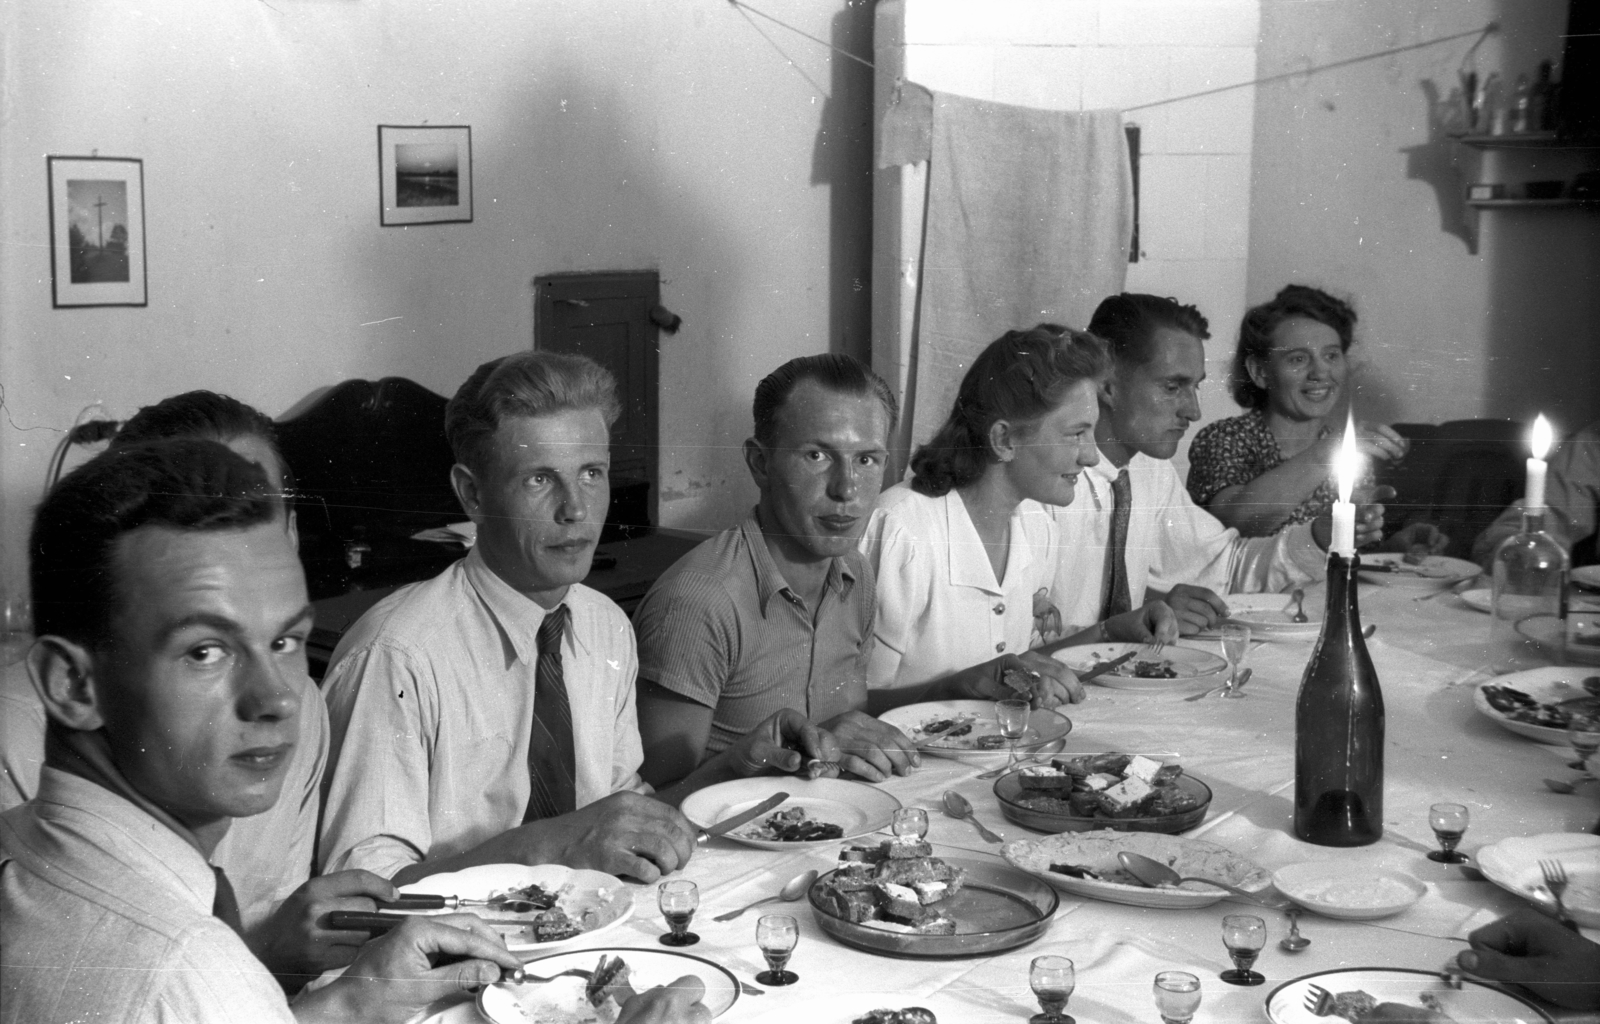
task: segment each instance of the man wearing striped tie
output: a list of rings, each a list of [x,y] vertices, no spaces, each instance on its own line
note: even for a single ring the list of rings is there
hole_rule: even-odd
[[[446,432],[456,457],[451,483],[478,532],[473,551],[435,578],[397,591],[368,611],[340,641],[325,681],[333,738],[319,857],[324,871],[361,867],[403,884],[434,874],[487,863],[565,864],[653,881],[686,863],[695,847],[693,827],[669,802],[699,785],[813,757],[837,757],[832,739],[793,712],[771,716],[720,758],[657,799],[638,773],[643,757],[636,717],[634,632],[620,608],[584,583],[609,505],[609,429],[621,412],[610,373],[582,356],[526,351],[486,363],[463,384],[446,409]]]

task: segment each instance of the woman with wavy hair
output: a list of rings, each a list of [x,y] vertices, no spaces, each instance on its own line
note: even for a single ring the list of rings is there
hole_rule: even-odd
[[[1177,626],[1169,608],[1156,601],[1063,641],[1051,591],[1057,561],[1057,533],[1048,505],[1070,505],[1080,472],[1100,459],[1094,437],[1098,387],[1110,368],[1104,343],[1090,334],[1042,323],[1030,330],[1010,332],[986,347],[966,373],[947,422],[912,458],[913,480],[884,491],[862,543],[877,571],[876,643],[869,666],[869,685],[880,692],[876,704],[900,704],[933,696],[1010,697],[1009,687],[1027,685],[1037,706],[1080,700],[1083,692],[1074,675],[1045,652],[1073,641],[1176,639]]]

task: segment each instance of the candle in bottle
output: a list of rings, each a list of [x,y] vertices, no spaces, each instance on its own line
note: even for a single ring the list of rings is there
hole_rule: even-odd
[[[1330,550],[1348,558],[1355,554],[1355,506],[1351,499],[1356,481],[1360,474],[1361,461],[1357,447],[1353,419],[1348,419],[1345,434],[1335,463],[1339,497],[1332,507],[1332,542]]]
[[[1527,475],[1524,504],[1526,510],[1541,510],[1544,506],[1547,465],[1545,458],[1553,442],[1553,431],[1547,419],[1542,414],[1537,417],[1533,427],[1530,448],[1532,455],[1527,461]]]

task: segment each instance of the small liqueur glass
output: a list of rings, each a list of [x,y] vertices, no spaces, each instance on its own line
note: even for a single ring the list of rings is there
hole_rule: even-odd
[[[1075,966],[1072,960],[1066,957],[1049,955],[1033,959],[1030,966],[1029,984],[1043,1011],[1030,1017],[1029,1024],[1076,1024],[1075,1019],[1064,1012],[1068,1001],[1075,988]]]
[[[785,968],[798,941],[798,927],[795,917],[784,915],[764,915],[758,921],[756,930],[757,942],[769,969],[756,975],[756,981],[765,986],[784,986],[798,982],[798,975]]]
[[[1229,984],[1251,986],[1263,984],[1266,980],[1263,975],[1251,969],[1266,941],[1267,929],[1264,919],[1251,915],[1227,915],[1222,922],[1222,937],[1234,965],[1234,969],[1222,972],[1219,978]]]
[[[1467,863],[1468,858],[1455,850],[1469,824],[1469,812],[1466,806],[1454,803],[1437,803],[1430,806],[1429,823],[1442,849],[1427,853],[1427,858],[1438,863],[1453,864]]]
[[[1002,736],[1007,742],[1009,753],[1006,767],[1010,768],[1016,761],[1016,743],[1025,735],[1031,711],[1031,704],[1026,700],[1007,699],[996,702],[995,709],[996,720]]]
[[[1567,729],[1568,740],[1577,755],[1578,759],[1567,766],[1571,768],[1584,771],[1588,770],[1587,762],[1600,748],[1600,716],[1584,713],[1574,713],[1571,717]]]
[[[893,812],[891,830],[896,837],[913,838],[919,841],[926,837],[929,827],[929,818],[926,810],[918,807],[900,807]]]
[[[1243,696],[1242,692],[1236,693],[1236,683],[1239,671],[1247,655],[1251,636],[1250,628],[1246,625],[1235,623],[1222,623],[1218,630],[1222,652],[1228,664],[1229,676],[1228,684],[1223,692],[1224,697]]]
[[[1153,996],[1164,1024],[1189,1024],[1201,1002],[1201,981],[1195,974],[1181,971],[1163,971],[1155,975],[1153,986]]]
[[[698,906],[698,889],[694,882],[686,880],[673,880],[661,883],[658,887],[658,905],[670,928],[670,932],[658,938],[662,944],[675,947],[689,946],[700,942],[700,936],[687,930]]]

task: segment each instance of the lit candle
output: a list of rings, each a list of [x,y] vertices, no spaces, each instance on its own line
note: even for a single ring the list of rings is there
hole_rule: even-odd
[[[1361,462],[1357,446],[1352,417],[1348,421],[1342,444],[1335,463],[1336,467],[1339,498],[1332,506],[1332,541],[1331,550],[1346,558],[1354,557],[1355,551],[1355,506],[1351,499],[1355,484],[1360,474]]]
[[[1552,427],[1541,413],[1533,424],[1530,448],[1533,455],[1527,461],[1527,477],[1524,506],[1529,511],[1540,511],[1544,505],[1547,464],[1544,459],[1554,441]]]

